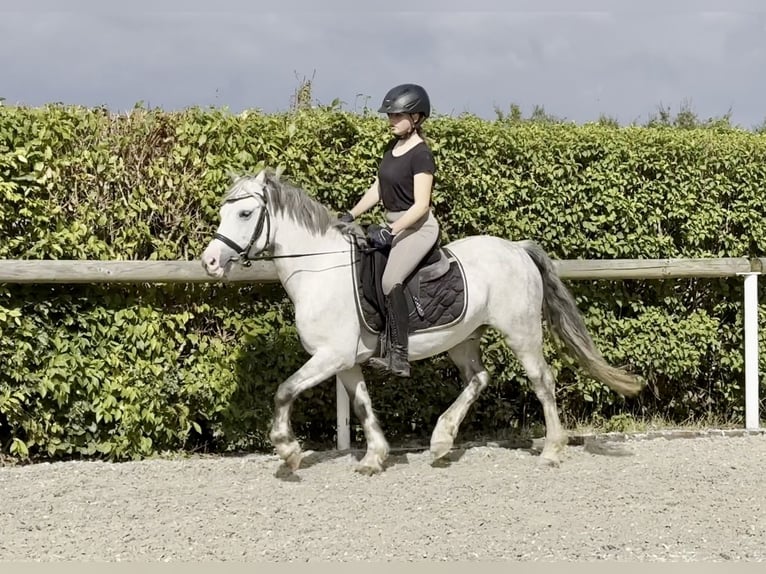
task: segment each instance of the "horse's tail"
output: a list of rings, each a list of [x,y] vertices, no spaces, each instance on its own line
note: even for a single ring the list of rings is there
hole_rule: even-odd
[[[585,323],[572,295],[560,279],[550,258],[538,244],[532,241],[522,241],[522,246],[529,255],[540,272],[543,282],[544,303],[543,308],[546,320],[557,337],[564,342],[567,347],[591,376],[602,382],[621,395],[629,396],[637,394],[643,386],[638,378],[622,369],[613,367],[606,363],[587,330]]]

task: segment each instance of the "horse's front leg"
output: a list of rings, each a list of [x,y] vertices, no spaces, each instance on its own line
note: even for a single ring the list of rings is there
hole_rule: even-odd
[[[362,425],[367,445],[367,452],[356,468],[357,472],[370,475],[383,471],[383,464],[389,454],[389,447],[373,410],[361,368],[357,365],[349,369],[339,372],[338,376],[345,388],[353,405],[354,411]]]
[[[293,471],[299,467],[302,457],[301,448],[292,431],[290,419],[293,404],[296,398],[303,392],[326,380],[344,367],[344,361],[336,354],[319,351],[297,371],[285,381],[279,385],[275,398],[275,413],[270,434],[270,439],[278,454]]]

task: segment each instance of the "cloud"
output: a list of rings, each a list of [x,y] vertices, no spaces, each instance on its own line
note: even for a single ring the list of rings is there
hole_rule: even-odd
[[[732,0],[724,11],[704,1],[666,3],[649,0],[636,9],[637,4],[606,2],[559,2],[514,2],[515,10],[503,9],[503,2],[472,2],[470,10],[447,9],[448,4],[425,1],[413,5],[420,11],[366,10],[347,8],[353,4],[336,0],[317,9],[316,4],[289,2],[267,13],[241,1],[212,3],[196,0],[182,9],[159,9],[169,4],[99,4],[92,10],[73,10],[74,0],[63,11],[34,11],[27,2],[20,10],[3,12],[0,21],[0,95],[9,101],[36,105],[56,101],[125,110],[140,101],[174,110],[193,105],[227,106],[236,111],[253,107],[269,112],[286,109],[301,79],[313,79],[313,95],[325,104],[339,97],[349,109],[376,108],[383,94],[396,83],[414,81],[428,88],[437,112],[446,113],[471,112],[488,118],[515,102],[528,111],[540,104],[551,113],[577,121],[595,120],[603,113],[625,121],[646,119],[661,104],[676,106],[689,99],[702,117],[725,114],[731,106],[735,120],[752,127],[766,116],[761,96],[766,85],[760,71],[766,68],[766,19],[762,3]]]

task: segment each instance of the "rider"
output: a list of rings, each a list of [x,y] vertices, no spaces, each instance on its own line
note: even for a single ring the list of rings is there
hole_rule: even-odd
[[[394,87],[386,94],[378,111],[386,114],[394,137],[386,147],[379,165],[376,179],[355,206],[339,219],[349,223],[382,200],[388,226],[370,226],[369,239],[375,247],[391,247],[382,278],[382,290],[386,296],[387,348],[381,350],[381,356],[369,360],[375,366],[387,369],[398,376],[410,377],[410,366],[408,360],[408,308],[402,284],[435,244],[439,236],[439,226],[430,208],[434,175],[436,168],[433,155],[423,137],[422,124],[431,113],[429,96],[421,86],[414,84],[403,84]]]

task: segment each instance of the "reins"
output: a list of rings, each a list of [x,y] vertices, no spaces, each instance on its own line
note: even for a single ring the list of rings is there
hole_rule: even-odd
[[[250,266],[253,261],[296,258],[324,255],[333,254],[348,253],[348,250],[336,250],[334,251],[329,251],[310,253],[284,254],[285,255],[259,255],[252,257],[245,257],[241,263],[244,267]]]
[[[248,268],[255,261],[269,261],[279,259],[287,259],[347,253],[348,250],[337,250],[309,253],[299,253],[279,255],[260,255],[268,250],[270,246],[271,218],[268,208],[265,190],[263,194],[249,193],[249,195],[256,198],[262,202],[261,212],[253,232],[247,246],[243,247],[217,231],[213,236],[234,250],[237,254],[241,265]],[[251,250],[264,231],[264,226],[266,239],[265,244],[256,254],[250,255]],[[352,246],[353,237],[349,234],[343,234],[343,238]],[[363,251],[373,251],[378,249],[358,246]],[[232,202],[244,198],[242,197],[235,197],[225,201]]]

